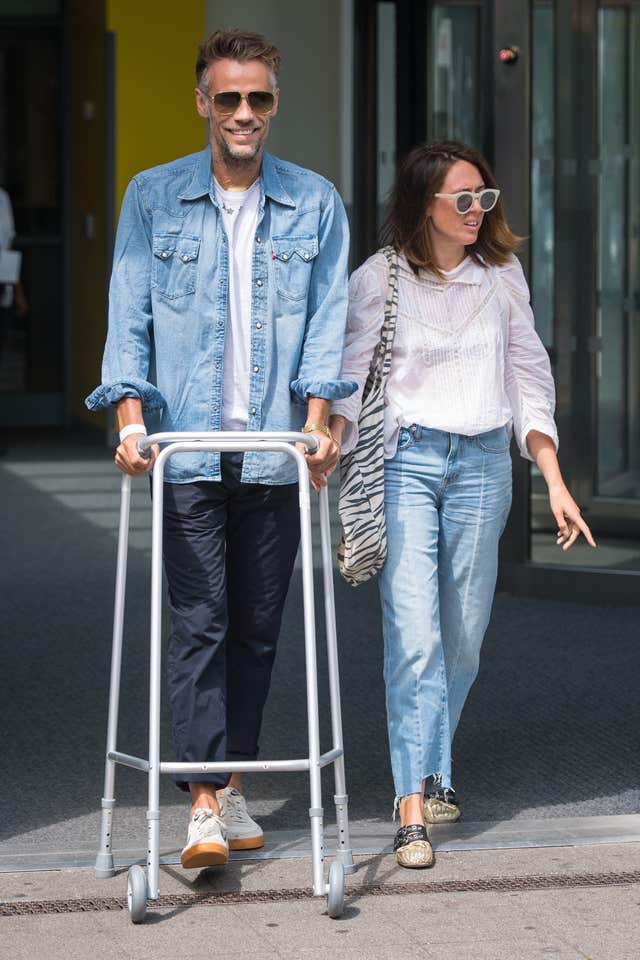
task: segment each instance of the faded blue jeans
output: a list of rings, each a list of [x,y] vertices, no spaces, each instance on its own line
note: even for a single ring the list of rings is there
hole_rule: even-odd
[[[469,437],[414,425],[401,429],[396,455],[385,463],[385,509],[388,543],[388,557],[379,579],[383,618],[385,687],[390,750],[396,797],[421,792],[423,779],[429,777],[444,788],[451,787],[451,743],[466,699],[478,670],[480,650],[489,620],[497,575],[498,545],[511,505],[511,461],[506,427]]]

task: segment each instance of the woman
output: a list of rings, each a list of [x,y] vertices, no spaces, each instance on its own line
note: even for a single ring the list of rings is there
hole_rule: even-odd
[[[385,390],[385,511],[389,552],[379,580],[383,619],[384,667],[391,760],[401,824],[394,843],[398,864],[408,867],[430,866],[434,860],[424,824],[457,820],[459,812],[451,779],[451,743],[470,688],[477,674],[481,646],[490,615],[497,573],[498,544],[511,504],[510,434],[512,430],[523,456],[536,462],[548,486],[551,510],[558,524],[557,544],[567,551],[581,532],[595,546],[590,532],[563,481],[558,464],[553,381],[547,354],[535,331],[526,281],[514,252],[519,242],[506,223],[495,180],[486,161],[477,151],[459,142],[442,141],[415,148],[401,165],[391,197],[386,233],[399,256],[398,312],[391,367]],[[362,389],[381,330],[388,283],[387,259],[378,252],[352,275],[343,377],[357,380],[360,390],[350,398],[333,404],[331,430],[345,454],[355,447]]]

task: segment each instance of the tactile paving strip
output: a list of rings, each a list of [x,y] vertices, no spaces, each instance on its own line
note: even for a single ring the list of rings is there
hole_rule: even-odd
[[[470,880],[375,884],[364,884],[347,889],[347,895],[382,896],[420,894],[439,894],[473,892],[511,892],[568,888],[621,885],[640,883],[640,870],[617,873],[514,877],[498,877]],[[183,906],[281,902],[310,899],[312,895],[308,888],[293,888],[275,891],[237,891],[212,894],[186,894],[164,895],[149,904],[156,909]],[[126,910],[126,898],[99,898],[47,900],[20,902],[0,902],[0,916],[57,914]]]

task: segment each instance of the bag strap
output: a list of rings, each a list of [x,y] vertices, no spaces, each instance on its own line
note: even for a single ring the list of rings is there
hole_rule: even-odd
[[[388,262],[389,269],[388,282],[383,321],[380,338],[373,355],[367,386],[371,389],[373,382],[378,381],[384,386],[390,372],[393,342],[396,329],[398,302],[398,275],[399,267],[397,251],[391,246],[386,246],[377,251],[384,255]]]

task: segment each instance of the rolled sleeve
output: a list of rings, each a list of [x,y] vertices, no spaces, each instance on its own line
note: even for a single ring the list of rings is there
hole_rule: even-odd
[[[143,412],[149,412],[164,409],[165,401],[161,393],[154,385],[147,381],[133,379],[129,381],[113,381],[104,383],[98,387],[86,398],[85,403],[89,410],[94,411],[107,408],[125,398],[137,398],[141,400]]]
[[[299,378],[291,382],[290,388],[293,394],[302,400],[314,397],[331,401],[340,400],[353,394],[357,389],[357,383],[350,380],[337,380],[327,381]]]
[[[332,401],[350,396],[357,386],[352,380],[341,377],[342,356],[347,315],[347,266],[349,243],[348,223],[343,203],[332,185],[325,196],[318,234],[318,253],[314,260],[308,296],[308,311],[303,344],[296,378],[291,381],[290,388],[293,396],[300,400],[316,397]]]
[[[102,384],[86,398],[85,403],[90,410],[102,409],[127,397],[137,397],[142,401],[143,409],[149,411],[161,409],[165,404],[164,398],[149,378],[152,361],[152,335],[151,272],[152,250],[150,216],[145,207],[141,190],[135,178],[129,185],[124,198],[117,232],[109,294],[109,318],[107,338],[102,367]]]
[[[555,401],[555,388],[548,355],[535,329],[533,315],[529,302],[529,291],[519,262],[515,257],[501,272],[509,302],[509,338],[505,372],[505,384],[513,419],[514,434],[521,454],[526,459],[533,460],[527,445],[527,436],[533,429],[551,438],[557,451],[558,435],[554,419]]]

